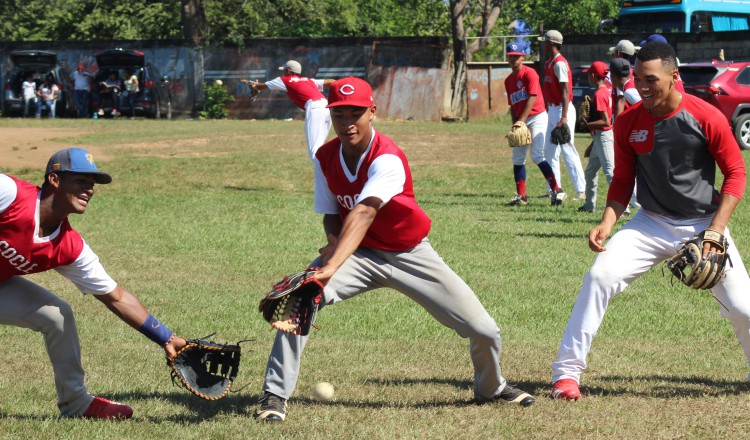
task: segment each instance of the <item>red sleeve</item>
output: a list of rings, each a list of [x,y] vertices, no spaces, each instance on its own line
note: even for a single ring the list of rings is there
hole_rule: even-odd
[[[744,193],[746,182],[746,170],[741,152],[728,122],[722,113],[710,105],[706,105],[707,109],[696,108],[695,113],[705,115],[704,129],[708,140],[708,148],[724,176],[724,180],[721,189],[721,194],[729,194],[741,199]]]
[[[637,162],[636,153],[629,141],[631,123],[636,113],[632,111],[625,111],[618,117],[617,124],[614,125],[614,138],[615,166],[613,172],[613,177],[609,187],[607,201],[612,200],[618,202],[623,205],[627,206],[632,195],[635,183]],[[628,110],[636,109],[635,106]],[[637,108],[641,108],[640,104]]]

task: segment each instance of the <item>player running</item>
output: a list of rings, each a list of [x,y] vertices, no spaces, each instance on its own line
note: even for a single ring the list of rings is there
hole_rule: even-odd
[[[0,174],[0,324],[27,328],[43,334],[48,354],[52,364],[58,398],[58,405],[62,418],[79,417],[97,419],[128,419],[134,413],[130,407],[89,394],[84,383],[84,372],[81,363],[81,349],[71,306],[53,293],[22,276],[53,269],[74,283],[81,292],[92,295],[127,324],[136,329],[163,348],[168,356],[172,356],[187,343],[150,314],[136,297],[115,282],[107,273],[99,261],[98,257],[71,226],[68,220],[69,214],[83,214],[94,195],[94,184],[109,184],[112,180],[111,176],[98,170],[92,155],[84,149],[71,148],[55,153],[48,162],[44,183],[41,188],[8,175]]]
[[[337,137],[321,147],[315,155],[315,211],[324,214],[323,226],[330,243],[321,250],[321,256],[311,264],[320,268],[314,277],[326,284],[322,305],[330,305],[383,286],[395,289],[418,303],[440,322],[470,340],[474,375],[474,395],[478,403],[496,401],[530,406],[535,402],[532,396],[509,385],[501,374],[500,363],[501,338],[499,328],[469,286],[442,261],[427,239],[431,221],[415,200],[410,169],[403,151],[371,125],[376,111],[370,85],[362,79],[350,77],[333,82],[329,94],[332,119]],[[308,337],[278,331],[268,362],[260,408],[256,412],[257,420],[284,421],[287,413],[287,402],[296,387],[302,354]]]
[[[308,150],[311,161],[319,147],[325,142],[330,131],[331,125],[330,113],[327,107],[328,102],[322,92],[324,88],[330,86],[334,79],[317,80],[302,76],[302,68],[300,63],[294,60],[290,60],[278,70],[284,70],[284,75],[264,83],[242,80],[243,83],[249,86],[254,90],[278,90],[285,91],[292,102],[305,112],[305,131]]]

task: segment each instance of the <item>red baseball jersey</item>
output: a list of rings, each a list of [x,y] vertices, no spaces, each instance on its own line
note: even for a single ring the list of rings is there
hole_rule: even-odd
[[[511,107],[515,117],[519,117],[522,113],[527,103],[528,99],[532,96],[536,96],[536,101],[531,110],[528,116],[533,116],[546,111],[543,95],[539,80],[539,77],[535,70],[523,64],[518,74],[512,72],[504,81],[506,91],[508,98],[508,103]]]
[[[596,90],[592,104],[591,112],[597,111],[598,112],[606,113],[610,121],[610,125],[596,129],[605,131],[612,130],[612,114],[613,116],[612,107],[613,109],[612,100],[612,92],[605,85],[604,87],[600,87]],[[590,116],[590,120],[600,120],[600,115],[592,113]],[[595,130],[591,130],[592,134]]]
[[[325,99],[325,97],[318,87],[314,80],[294,74],[280,77],[286,87],[286,92],[291,101],[301,109],[305,110],[306,103],[310,100],[316,101],[321,99]]]
[[[668,115],[652,116],[640,102],[618,116],[614,129],[615,153],[615,167],[607,198],[627,206],[637,177],[638,202],[648,211],[675,218],[687,218],[714,213],[719,206],[720,194],[714,187],[717,164],[724,176],[721,192],[742,198],[746,183],[746,173],[742,155],[727,120],[719,110],[701,99],[684,93],[679,107]]]
[[[83,238],[72,228],[67,219],[62,222],[58,230],[49,237],[39,238],[37,232],[37,216],[38,196],[40,188],[35,185],[8,176],[17,184],[17,194],[15,199],[4,212],[0,213],[0,283],[8,280],[13,276],[42,272],[61,266],[73,263],[80,255],[84,246]]]
[[[568,67],[567,72],[568,79],[567,83],[567,87],[570,99],[572,99],[572,72],[566,59],[560,53],[558,55],[546,61],[545,66],[544,77],[542,87],[544,99],[548,105],[562,105],[562,93],[560,89],[560,82],[554,71],[555,64],[560,63],[564,63]]]
[[[339,203],[339,214],[342,222],[354,206],[368,181],[370,167],[377,158],[384,155],[392,155],[398,158],[405,173],[405,180],[402,192],[394,196],[381,207],[360,245],[362,247],[390,251],[403,251],[413,248],[428,235],[432,221],[415,201],[411,173],[406,156],[394,142],[376,130],[373,130],[374,136],[370,147],[361,160],[354,181],[350,180],[343,168],[340,155],[341,143],[337,137],[320,147],[316,154],[328,187]]]

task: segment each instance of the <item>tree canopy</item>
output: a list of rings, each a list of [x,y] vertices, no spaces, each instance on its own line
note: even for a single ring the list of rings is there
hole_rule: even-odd
[[[246,38],[302,37],[326,37],[451,36],[451,13],[448,0],[192,0],[203,5],[206,18],[205,42],[209,44],[240,43]],[[181,10],[184,0],[4,0],[0,5],[0,41],[30,41],[146,39],[172,39],[184,37]],[[616,15],[618,0],[499,0],[492,2],[499,6],[499,14],[490,35],[508,34],[507,25],[516,18],[521,18],[532,25],[537,32],[542,23],[546,29],[555,28],[564,33],[594,33],[600,19]],[[485,0],[465,0],[466,6],[464,16],[468,28],[485,4]]]

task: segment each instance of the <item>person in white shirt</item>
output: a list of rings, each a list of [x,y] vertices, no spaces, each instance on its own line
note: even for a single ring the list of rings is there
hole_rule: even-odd
[[[23,117],[30,117],[30,105],[36,105],[36,84],[33,78],[33,73],[28,73],[25,78],[22,84],[22,93],[24,104],[24,108]]]
[[[50,118],[55,118],[56,110],[56,102],[59,95],[59,88],[55,82],[53,77],[51,74],[46,76],[44,82],[39,87],[37,91],[37,95],[40,99],[37,100],[36,107],[36,118],[40,118],[42,109],[45,106],[48,110]]]

